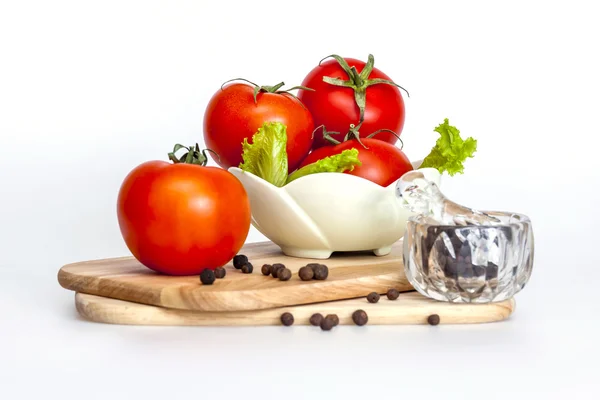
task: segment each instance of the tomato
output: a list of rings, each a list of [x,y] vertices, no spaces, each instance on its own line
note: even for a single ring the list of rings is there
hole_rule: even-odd
[[[219,157],[213,157],[220,166],[226,169],[233,166],[238,166],[242,161],[242,143],[245,137],[251,143],[253,134],[267,121],[280,122],[286,126],[287,140],[288,172],[294,171],[310,150],[313,142],[312,133],[314,126],[311,114],[305,106],[294,96],[285,91],[279,90],[283,83],[272,87],[266,86],[258,87],[240,83],[233,83],[214,93],[205,111],[204,122],[204,138],[206,146],[217,153]],[[259,91],[254,98],[254,90]]]
[[[127,246],[135,258],[147,268],[169,275],[196,275],[206,268],[213,269],[227,264],[242,247],[249,233],[251,213],[248,196],[240,181],[227,171],[217,167],[204,166],[205,160],[198,165],[181,162],[173,163],[157,160],[143,163],[132,170],[123,181],[118,196],[117,211],[120,230]]]
[[[397,86],[391,81],[390,77],[378,69],[373,67],[374,61],[373,56],[369,55],[368,63],[351,58],[343,58],[336,56],[331,60],[322,63],[311,70],[302,82],[302,86],[307,86],[315,91],[300,89],[297,96],[311,112],[316,127],[324,125],[328,130],[341,133],[331,136],[340,141],[350,124],[360,125],[361,119],[360,107],[357,102],[357,97],[363,96],[365,102],[362,129],[367,132],[373,132],[380,129],[390,129],[400,136],[405,122],[405,107],[403,98]],[[397,138],[388,132],[377,137],[377,140],[382,140],[392,144],[396,143]],[[317,148],[330,144],[321,138],[317,136],[314,141],[313,148]],[[324,77],[329,80],[334,79],[333,83],[324,82]]]
[[[323,158],[341,153],[342,151],[354,148],[358,150],[358,155],[361,165],[356,167],[351,171],[345,171],[345,173],[364,178],[382,186],[386,187],[398,180],[405,173],[414,169],[408,158],[401,149],[394,145],[374,138],[361,138],[360,142],[355,138],[347,140],[336,145],[324,146],[312,151],[302,163],[301,167],[317,161]]]

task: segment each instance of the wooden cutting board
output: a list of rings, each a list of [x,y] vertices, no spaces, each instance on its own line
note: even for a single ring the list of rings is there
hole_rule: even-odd
[[[177,277],[161,275],[144,267],[132,257],[88,261],[63,266],[58,273],[58,281],[64,288],[79,292],[145,304],[177,309],[204,311],[232,311],[255,310],[360,297],[374,291],[384,293],[390,288],[395,288],[401,292],[414,290],[405,277],[402,259],[402,241],[399,241],[388,255],[381,257],[368,253],[335,254],[328,260],[313,260],[285,256],[277,246],[271,242],[252,243],[245,246],[239,253],[247,255],[254,268],[253,274],[244,274],[230,264],[226,266],[227,274],[225,278],[216,280],[213,285],[201,285],[198,276]],[[299,268],[311,262],[327,264],[330,274],[326,280],[301,281],[297,274]],[[262,264],[272,264],[278,262],[283,264],[293,272],[291,280],[283,281],[260,274]]]
[[[427,298],[414,291],[400,294],[397,300],[389,300],[383,295],[378,303],[371,304],[364,298],[253,311],[206,312],[171,309],[134,303],[80,293],[75,296],[76,307],[81,316],[89,320],[102,323],[132,325],[242,326],[281,325],[280,317],[283,312],[291,312],[294,317],[294,325],[308,325],[310,316],[315,313],[328,314],[337,314],[341,325],[353,325],[352,315],[355,310],[362,309],[368,314],[368,325],[421,324],[427,324],[427,317],[433,314],[439,315],[441,324],[469,324],[493,322],[507,319],[515,309],[514,299],[498,303],[484,304],[454,304],[435,301]]]

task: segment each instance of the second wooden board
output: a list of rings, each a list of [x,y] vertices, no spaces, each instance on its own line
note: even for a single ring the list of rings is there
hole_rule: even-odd
[[[226,266],[227,274],[224,279],[217,279],[213,285],[201,285],[198,276],[177,277],[158,274],[143,266],[132,257],[82,262],[63,266],[58,273],[59,284],[68,290],[145,304],[177,309],[204,311],[235,311],[264,309],[361,297],[371,292],[385,293],[391,287],[403,292],[414,290],[405,277],[402,259],[401,241],[394,246],[391,253],[380,258],[370,253],[335,254],[328,260],[312,260],[285,256],[273,242],[252,243],[245,246],[239,253],[247,255],[254,268],[254,273],[244,274],[230,265]],[[329,269],[329,277],[325,280],[301,281],[298,276],[298,269],[310,262],[325,263]],[[260,271],[262,264],[283,263],[293,274],[289,281],[281,281],[272,277],[262,275]]]
[[[429,315],[438,314],[440,324],[469,324],[495,322],[507,319],[516,307],[513,299],[498,303],[484,304],[453,304],[431,300],[414,291],[401,294],[395,301],[382,297],[378,303],[370,303],[363,298],[254,311],[204,312],[170,309],[133,303],[86,294],[77,293],[75,297],[76,308],[82,317],[95,322],[128,325],[214,326],[246,326],[281,325],[281,313],[290,312],[294,317],[294,325],[308,325],[311,316],[315,313],[320,313],[324,316],[331,314],[337,314],[341,325],[354,325],[352,314],[357,310],[366,311],[369,325],[427,324]]]

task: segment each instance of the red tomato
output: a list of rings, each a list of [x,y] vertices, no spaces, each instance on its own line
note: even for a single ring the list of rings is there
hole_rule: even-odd
[[[319,160],[323,158],[341,153],[342,151],[354,148],[358,150],[358,157],[362,165],[356,167],[351,171],[343,172],[367,179],[384,187],[386,187],[398,180],[404,173],[413,170],[412,165],[407,157],[400,148],[386,142],[373,138],[365,138],[360,140],[366,148],[361,145],[356,139],[351,139],[343,142],[337,145],[324,146],[311,152],[306,159],[302,162],[301,167]]]
[[[280,91],[278,85],[271,87],[262,87],[258,93],[255,102],[254,93],[255,88],[246,84],[236,83],[227,86],[215,93],[208,104],[204,118],[204,138],[206,146],[217,153],[219,157],[213,157],[220,166],[226,169],[233,166],[238,166],[242,161],[242,142],[245,137],[251,144],[253,135],[266,121],[276,121],[286,125],[287,140],[288,172],[293,172],[310,150],[313,142],[312,135],[314,124],[310,113],[301,102],[286,92]]]
[[[243,245],[250,229],[250,204],[244,187],[232,174],[220,168],[181,163],[172,164],[164,161],[149,161],[138,166],[127,175],[119,191],[117,212],[120,229],[126,244],[134,257],[147,267],[158,272],[171,275],[196,275],[206,268],[213,269],[227,264]]]
[[[380,129],[390,129],[400,136],[405,122],[405,107],[403,98],[398,88],[391,84],[380,83],[368,85],[368,80],[381,79],[391,82],[391,78],[375,67],[364,79],[359,73],[365,68],[366,63],[352,58],[343,58],[350,68],[355,67],[355,72],[347,73],[336,59],[324,62],[314,68],[305,78],[302,84],[316,91],[299,90],[298,97],[311,112],[315,126],[324,125],[329,130],[340,134],[331,136],[335,139],[341,141],[350,124],[359,125],[360,111],[355,98],[355,90],[350,87],[337,86],[323,81],[323,77],[336,78],[354,83],[357,89],[365,91],[366,101],[362,129],[367,132],[374,132]],[[383,133],[376,138],[392,144],[396,143],[397,138],[389,133]],[[320,137],[315,137],[313,148],[331,144]],[[374,61],[370,54],[369,61]]]

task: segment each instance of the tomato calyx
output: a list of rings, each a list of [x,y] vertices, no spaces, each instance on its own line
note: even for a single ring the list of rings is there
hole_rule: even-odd
[[[366,149],[369,148],[363,144],[360,138],[360,134],[359,129],[362,123],[358,124],[359,125],[350,124],[349,129],[344,138],[342,142],[335,139],[330,135],[335,134],[339,134],[339,132],[333,132],[327,131],[324,125],[317,127],[313,132],[313,138],[315,133],[318,129],[322,128],[323,133],[323,138],[329,142],[335,145],[339,145],[343,142],[350,140],[356,140],[362,146]],[[403,142],[401,138],[392,130],[388,129],[380,129],[365,137],[370,139],[382,132],[387,132],[392,134],[400,141],[401,145],[400,149],[403,150]]]
[[[360,112],[359,125],[364,121],[364,115],[366,104],[366,89],[370,86],[378,84],[386,84],[395,86],[405,91],[408,97],[410,97],[408,91],[401,86],[390,80],[378,78],[368,79],[374,67],[374,56],[369,54],[367,63],[359,74],[355,66],[350,67],[344,58],[334,54],[324,58],[319,62],[319,66],[325,60],[331,57],[335,59],[348,76],[348,80],[333,77],[323,76],[323,81],[329,84],[337,86],[351,88],[354,90],[355,100]]]
[[[350,124],[349,130],[345,136],[343,142],[353,139],[357,141],[366,149],[368,149],[362,142],[360,139],[360,134],[358,130],[361,124],[360,123],[358,127],[353,124]],[[333,144],[338,145],[342,143],[331,136],[333,134],[339,134],[340,132],[327,131],[325,125],[318,126],[313,132],[313,137],[315,132],[321,127],[323,132],[322,134],[324,139]]]
[[[393,135],[400,141],[401,145],[400,150],[404,149],[403,148],[403,142],[399,135],[395,132],[392,130],[383,128],[376,131],[367,136],[366,138],[372,138],[378,134],[382,132],[385,132],[390,133]]]
[[[297,100],[304,106],[300,100],[291,91],[299,89],[311,91],[314,91],[314,89],[303,86],[295,86],[291,88],[284,90],[280,90],[286,83],[282,82],[272,86],[261,86],[254,83],[246,79],[242,78],[236,78],[227,81],[222,84],[221,91],[225,85],[230,82],[237,81],[243,81],[248,83],[254,86],[253,96],[255,104],[257,104],[257,96],[259,92],[281,94],[285,94],[289,95],[293,97]]]
[[[207,152],[211,152],[217,156],[220,159],[219,155],[214,151],[210,149],[206,149],[200,150],[199,146],[196,142],[196,145],[188,147],[180,144],[176,144],[172,152],[168,153],[168,157],[175,164],[181,163],[192,164],[202,166],[206,166],[208,159]],[[175,153],[182,149],[186,149],[188,151],[182,155],[179,159],[175,154]]]

